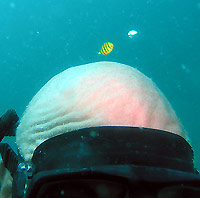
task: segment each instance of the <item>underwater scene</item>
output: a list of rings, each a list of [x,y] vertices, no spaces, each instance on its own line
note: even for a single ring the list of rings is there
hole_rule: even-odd
[[[29,102],[36,93],[54,76],[68,68],[89,63],[101,61],[110,61],[125,64],[136,68],[147,76],[155,83],[168,99],[184,127],[186,131],[195,154],[195,165],[200,171],[200,65],[200,0],[120,0],[10,0],[2,0],[0,3],[0,70],[0,116],[7,111],[5,110],[12,108],[16,110],[17,114],[21,117]]]

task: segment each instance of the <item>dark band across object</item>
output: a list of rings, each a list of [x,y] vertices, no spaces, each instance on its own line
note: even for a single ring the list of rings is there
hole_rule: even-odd
[[[42,171],[67,168],[72,169],[87,168],[95,166],[110,165],[124,165],[129,164],[165,168],[194,173],[195,171],[193,164],[193,152],[190,146],[182,137],[175,134],[158,130],[133,127],[90,127],[92,128],[83,129],[60,135],[50,139],[41,144],[35,151],[33,156],[32,161],[36,168],[36,173]]]
[[[200,177],[193,164],[193,152],[190,146],[186,140],[180,136],[169,132],[159,130],[133,127],[112,127],[105,126],[101,127],[93,127],[62,134],[52,138],[44,142],[36,148],[31,162],[28,163],[12,152],[10,147],[7,147],[6,144],[1,143],[1,152],[5,166],[9,169],[13,177],[13,198],[36,198],[40,192],[44,195],[51,195],[51,189],[57,189],[60,193],[60,185],[69,194],[65,184],[69,184],[72,180],[76,182],[82,181],[89,184],[93,179],[97,182],[116,182],[122,185],[133,187],[138,190],[139,195],[144,191],[143,187],[159,191],[166,187],[172,187],[176,186],[197,187],[197,192],[199,196]],[[14,166],[7,166],[11,163]]]
[[[30,183],[27,193],[27,198],[36,198],[39,194],[51,196],[51,189],[56,189],[61,192],[59,187],[62,185],[67,194],[74,193],[79,197],[78,193],[81,188],[72,192],[66,189],[70,183],[82,181],[89,183],[93,181],[117,182],[130,189],[137,189],[138,196],[144,193],[158,193],[161,189],[170,188],[174,186],[193,186],[198,188],[197,194],[199,195],[200,177],[193,165],[193,152],[189,144],[181,136],[168,132],[157,130],[144,128],[130,127],[92,127],[89,128],[63,134],[50,139],[41,144],[35,151],[32,160],[32,162],[35,168],[32,180]],[[192,191],[192,193],[196,195],[196,191]]]

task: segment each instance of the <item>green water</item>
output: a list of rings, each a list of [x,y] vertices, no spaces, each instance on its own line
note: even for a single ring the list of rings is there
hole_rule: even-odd
[[[193,146],[195,151],[196,159],[195,163],[200,169],[200,132],[199,128],[200,124],[200,101],[199,103],[200,92],[200,0],[115,0],[12,0],[1,0],[0,5],[0,84],[0,114],[2,114],[9,108],[15,108],[20,117],[21,116],[27,104],[39,89],[52,77],[58,73],[72,66],[93,62],[106,60],[118,62],[130,65],[136,67],[153,80],[168,98],[189,134]],[[98,55],[97,53],[104,42],[112,42],[114,45],[114,50],[107,56]],[[138,31],[138,35],[131,40],[127,34],[130,29],[134,29]]]

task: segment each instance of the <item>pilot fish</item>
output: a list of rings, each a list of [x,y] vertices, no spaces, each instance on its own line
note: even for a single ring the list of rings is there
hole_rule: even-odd
[[[114,45],[112,43],[108,42],[104,43],[99,53],[98,54],[106,55],[110,53],[113,49]]]

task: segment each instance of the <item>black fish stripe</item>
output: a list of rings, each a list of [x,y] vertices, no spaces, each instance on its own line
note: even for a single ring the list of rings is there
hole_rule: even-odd
[[[107,52],[105,44],[104,44],[102,48],[102,53],[105,55],[107,55]]]
[[[111,47],[110,48],[109,43],[104,44],[107,46],[105,46],[107,50],[108,53],[110,51]]]
[[[104,54],[103,47],[100,51],[101,54]]]
[[[108,42],[107,45],[107,47],[110,51],[111,49],[111,44],[110,46]]]
[[[108,43],[104,43],[99,53],[105,55],[106,55],[112,51],[112,47],[113,47],[111,43],[107,42]]]
[[[107,55],[110,51],[110,47],[108,43],[105,43],[103,47],[104,47],[104,50]]]

